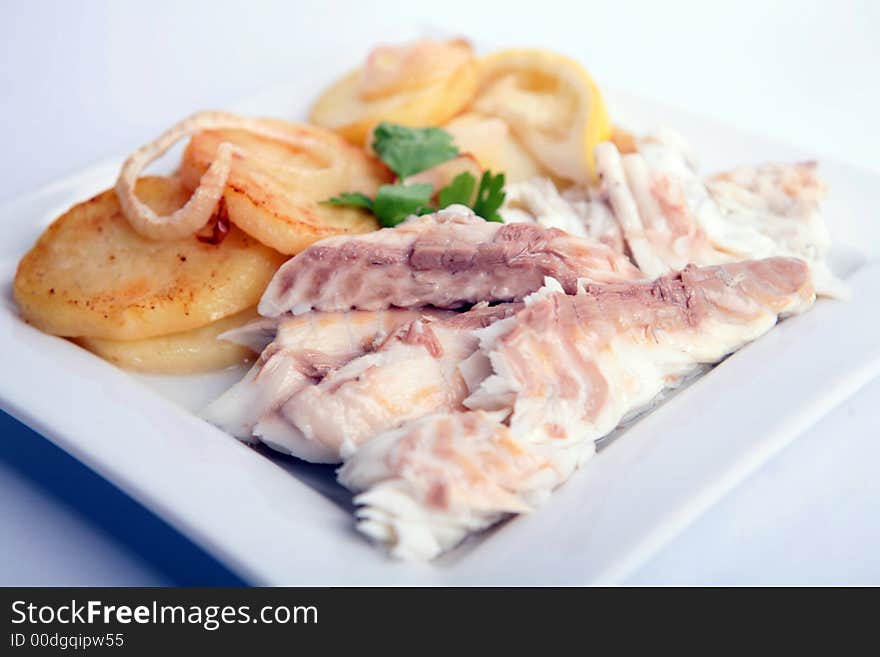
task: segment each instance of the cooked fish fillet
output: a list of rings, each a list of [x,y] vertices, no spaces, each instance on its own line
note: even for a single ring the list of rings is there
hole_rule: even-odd
[[[377,437],[354,454],[339,471],[339,480],[354,491],[366,491],[358,496],[360,528],[402,557],[430,558],[457,543],[470,532],[492,524],[507,513],[522,511],[567,479],[576,467],[594,453],[594,441],[612,431],[626,414],[650,403],[658,394],[704,364],[713,364],[770,329],[779,317],[805,311],[815,299],[808,266],[799,259],[777,258],[701,268],[691,267],[648,283],[588,285],[577,295],[566,295],[555,281],[527,299],[525,309],[480,331],[480,349],[491,364],[492,371],[463,403],[480,414],[436,414]]]
[[[626,250],[622,231],[615,217],[607,194],[600,188],[592,186],[573,186],[562,192],[561,196],[570,204],[586,226],[587,236],[606,245],[616,253],[625,254]]]
[[[412,308],[430,305],[440,308],[457,308],[479,302],[515,301],[540,288],[545,276],[555,277],[569,292],[575,292],[578,277],[600,282],[632,280],[644,277],[625,257],[596,242],[575,237],[562,231],[524,224],[502,224],[484,221],[463,206],[451,206],[435,214],[412,218],[393,229],[386,229],[359,236],[330,238],[313,245],[283,265],[268,287],[259,305],[259,313],[271,318],[289,312],[299,314],[314,309],[325,311],[370,310],[392,307]]]
[[[634,260],[640,269],[653,278],[692,264],[707,265],[728,262],[735,259],[710,245],[703,226],[707,219],[700,214],[710,212],[710,220],[718,220],[718,211],[704,185],[678,150],[663,147],[647,150],[651,155],[651,166],[644,150],[621,157],[614,143],[606,142],[596,147],[597,171]]]
[[[813,304],[814,292],[808,267],[799,259],[777,258],[700,268],[692,266],[649,283],[592,285],[576,296],[544,291],[544,298],[537,297],[516,319],[498,327],[484,334],[481,349],[487,352],[496,373],[484,380],[464,404],[470,408],[486,410],[511,409],[510,426],[516,435],[528,435],[533,442],[581,441],[586,428],[594,440],[612,430],[626,412],[647,405],[662,389],[678,382],[700,364],[712,364],[774,327],[778,317],[801,312]]]
[[[552,180],[548,178],[535,178],[505,186],[505,201],[500,212],[506,223],[532,223],[544,228],[558,228],[578,237],[588,238],[606,245],[615,253],[624,254],[622,233],[607,200],[593,187],[572,187],[561,194]]]
[[[650,277],[681,269],[688,264],[707,265],[779,256],[798,257],[810,263],[817,292],[829,296],[840,296],[846,289],[833,275],[824,260],[830,240],[818,208],[826,189],[817,176],[814,163],[774,164],[743,168],[702,181],[682,140],[668,133],[639,140],[639,152],[621,156],[613,143],[602,143],[596,149],[597,169],[634,261]]]
[[[828,189],[818,176],[815,161],[787,164],[772,163],[755,166],[744,166],[709,178],[705,184],[722,213],[724,232],[716,236],[714,229],[708,233],[710,240],[736,257],[767,257],[773,255],[792,255],[806,260],[811,267],[817,292],[827,296],[838,297],[847,295],[846,287],[829,269],[826,258],[831,242],[827,227],[820,212],[820,205]]]
[[[243,379],[201,412],[204,418],[231,434],[248,442],[254,441],[253,428],[259,420],[279,407],[297,390],[312,384],[331,370],[367,352],[383,342],[397,327],[426,315],[441,316],[447,313],[389,310],[376,312],[314,313],[275,320],[260,320],[238,331],[230,332],[228,338],[240,344],[265,344],[267,331],[274,334],[258,360]],[[283,442],[272,446],[284,448]]]
[[[407,559],[429,559],[459,542],[467,533],[478,531],[505,514],[526,512],[561,480],[550,454],[525,443],[492,415],[481,412],[433,413],[380,435],[364,445],[339,469],[339,481],[351,489],[365,491],[356,497],[359,529],[373,539],[389,547],[394,556]]]
[[[299,446],[290,452],[307,460],[338,462],[377,434],[429,413],[444,410],[463,410],[462,401],[469,393],[468,384],[474,381],[459,370],[459,365],[479,348],[475,330],[516,313],[522,304],[505,304],[492,307],[481,307],[449,317],[437,318],[424,317],[402,324],[376,349],[329,371],[322,379],[296,389],[275,411],[261,418],[253,428],[255,434],[277,443],[283,435],[288,437],[283,444]],[[478,379],[490,372],[487,365]]]

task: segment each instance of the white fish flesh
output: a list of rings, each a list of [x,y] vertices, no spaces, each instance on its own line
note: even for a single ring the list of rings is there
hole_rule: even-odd
[[[493,307],[482,306],[466,312],[439,318],[422,317],[402,324],[375,348],[335,368],[329,368],[324,376],[288,392],[287,398],[275,406],[273,411],[254,425],[253,431],[263,439],[289,446],[290,453],[310,461],[339,462],[377,434],[429,413],[445,410],[463,410],[462,402],[469,393],[468,383],[475,380],[474,374],[469,379],[459,368],[460,364],[477,350],[479,344],[476,334],[477,330],[510,316],[521,308],[521,304],[504,304]],[[477,378],[489,373],[487,369]]]
[[[585,286],[578,295],[566,295],[554,281],[527,299],[525,309],[480,331],[480,348],[492,370],[463,402],[472,412],[433,414],[376,437],[352,455],[339,472],[339,481],[357,493],[359,528],[401,557],[429,559],[458,543],[469,533],[488,526],[507,514],[527,511],[569,477],[578,465],[594,453],[594,442],[614,429],[625,415],[650,403],[657,395],[703,365],[715,363],[772,328],[780,317],[801,312],[812,306],[815,296],[808,266],[799,259],[777,258],[697,268],[693,266],[650,282]]]
[[[704,180],[698,174],[681,140],[665,134],[640,140],[638,152],[621,156],[615,145],[609,141],[596,147],[597,171],[636,266],[652,277],[681,269],[688,264],[708,265],[779,256],[802,258],[810,265],[818,294],[841,297],[846,288],[831,272],[825,260],[829,243],[827,231],[818,207],[826,189],[817,176],[815,163],[773,164],[742,168]]]
[[[296,391],[321,379],[330,371],[378,347],[398,327],[422,317],[438,317],[450,314],[439,311],[411,311],[395,309],[371,312],[315,313],[275,320],[259,320],[230,335],[231,340],[254,345],[265,342],[267,332],[271,330],[274,336],[244,378],[202,411],[202,417],[229,433],[247,442],[255,442],[254,427],[262,420],[275,411]],[[291,452],[296,446],[273,441],[274,447]]]

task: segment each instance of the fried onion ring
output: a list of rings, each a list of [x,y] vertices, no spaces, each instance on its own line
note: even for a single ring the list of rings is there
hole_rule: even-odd
[[[229,177],[234,155],[244,153],[239,147],[229,142],[219,143],[212,162],[200,179],[199,184],[183,207],[169,215],[158,215],[135,195],[135,183],[147,166],[162,156],[177,142],[202,131],[217,130],[240,130],[301,148],[306,140],[313,151],[317,151],[327,161],[329,169],[338,175],[339,167],[348,168],[347,163],[331,147],[316,140],[305,138],[300,134],[295,137],[279,128],[278,123],[217,111],[206,111],[194,114],[173,126],[155,140],[138,149],[124,162],[115,186],[122,210],[133,229],[143,236],[155,240],[171,240],[193,235],[206,225],[215,213]],[[318,170],[310,173],[312,178],[326,175],[326,171]]]

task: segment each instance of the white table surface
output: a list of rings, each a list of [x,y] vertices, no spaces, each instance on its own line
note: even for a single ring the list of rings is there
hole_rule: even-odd
[[[1,127],[4,132],[0,200],[11,198],[109,155],[128,152],[194,109],[225,105],[295,75],[294,70],[341,50],[354,64],[373,42],[397,36],[416,25],[423,34],[459,32],[484,42],[551,47],[576,55],[601,83],[718,119],[746,130],[795,143],[810,150],[877,170],[880,50],[880,2],[742,1],[734,5],[698,2],[540,2],[528,14],[515,3],[446,0],[442,3],[340,1],[332,2],[150,2],[31,2],[7,6],[0,28]],[[880,411],[880,381],[874,381],[756,472],[681,535],[630,580],[639,584],[880,584]],[[0,461],[0,584],[160,584],[181,581],[145,553],[160,548],[124,540],[27,476],[20,466]]]

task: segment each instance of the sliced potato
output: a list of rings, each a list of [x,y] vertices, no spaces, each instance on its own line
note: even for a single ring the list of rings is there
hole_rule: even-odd
[[[503,119],[522,143],[540,163],[556,176],[578,183],[588,183],[594,175],[594,149],[597,143],[607,140],[611,134],[611,126],[607,110],[598,87],[584,68],[576,61],[561,55],[540,50],[514,49],[493,53],[480,62],[478,91],[471,108],[478,113]]]
[[[186,148],[180,170],[181,179],[188,188],[194,189],[211,162],[220,142],[231,142],[241,148],[234,158],[224,197],[230,220],[241,229],[261,242],[282,253],[294,255],[319,239],[340,234],[355,234],[376,230],[379,226],[371,214],[360,209],[324,205],[324,201],[343,192],[359,191],[373,196],[380,185],[390,181],[390,172],[376,160],[330,131],[308,125],[266,120],[291,136],[300,147],[241,131],[231,130],[201,132],[193,137]]]
[[[455,118],[446,125],[445,129],[452,134],[456,144],[461,151],[472,154],[484,169],[496,172],[505,172],[507,183],[513,183],[548,175],[546,170],[538,162],[522,145],[513,134],[506,122],[499,118],[482,116],[475,113],[466,113]]]
[[[443,43],[424,40],[409,45],[377,48],[368,58],[364,67],[350,73],[335,83],[321,95],[311,110],[310,121],[335,131],[354,144],[363,145],[372,127],[382,120],[415,127],[442,125],[465,108],[473,97],[476,87],[476,64],[469,43],[458,40]]]
[[[199,328],[187,331],[138,340],[126,341],[84,337],[75,339],[77,343],[101,357],[125,369],[146,373],[167,374],[191,374],[221,369],[244,362],[254,357],[254,353],[249,348],[217,338],[223,332],[239,327],[258,316],[255,307]]]
[[[115,191],[109,190],[68,210],[46,229],[30,252],[20,261],[14,283],[14,295],[24,319],[47,333],[70,337],[84,336],[120,340],[136,340],[200,327],[255,305],[284,257],[233,227],[220,245],[202,243],[194,236],[171,241],[152,241],[135,233],[123,215]],[[139,180],[136,190],[140,198],[158,212],[170,213],[183,205],[189,195],[175,178],[150,177]]]

